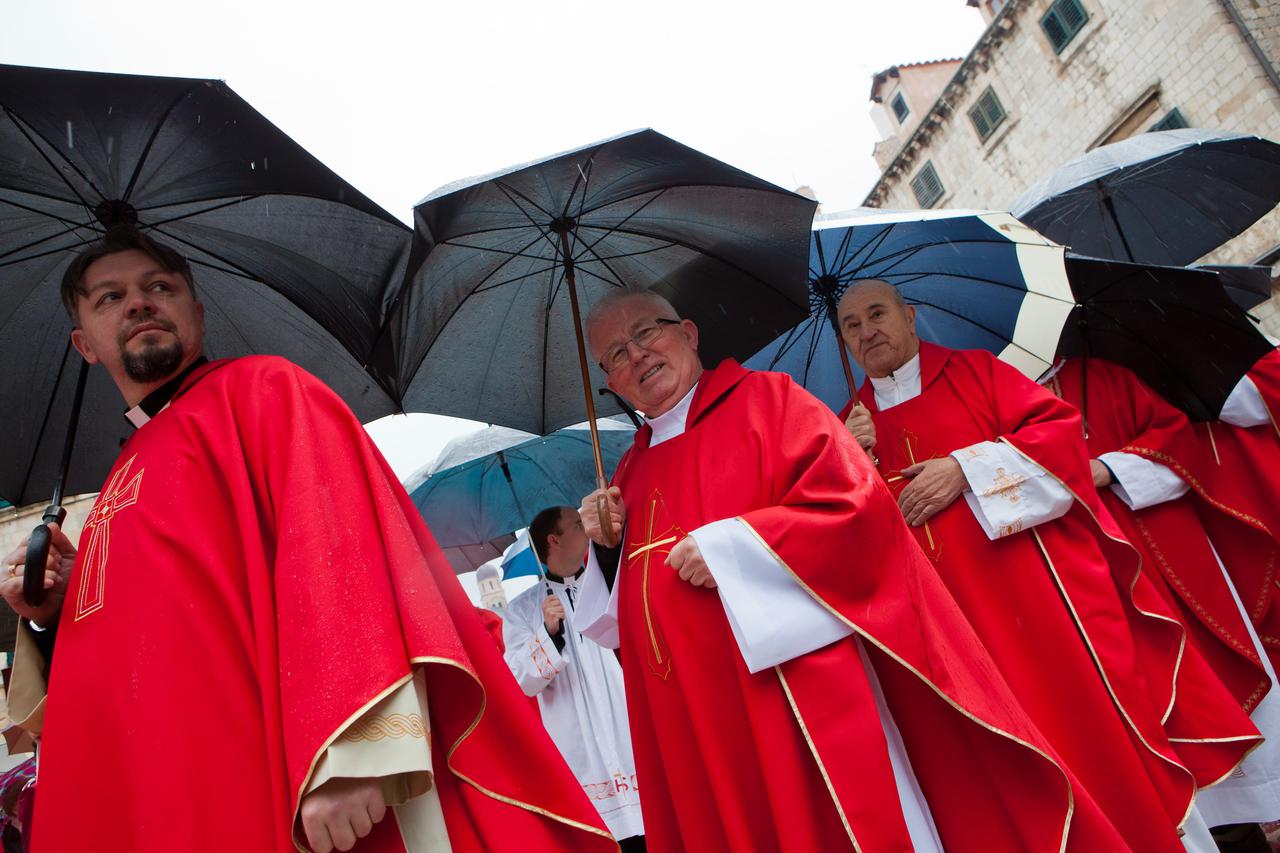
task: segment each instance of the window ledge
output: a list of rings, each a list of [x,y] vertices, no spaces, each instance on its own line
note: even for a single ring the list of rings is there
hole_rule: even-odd
[[[998,148],[1008,133],[1018,122],[1018,117],[1007,116],[1005,120],[981,145],[983,152],[982,156],[984,160],[988,158],[996,148]]]
[[[1056,57],[1059,62],[1059,68],[1065,68],[1081,51],[1106,21],[1106,19],[1101,10],[1096,7],[1090,11],[1090,19],[1065,48]],[[1040,36],[1046,39],[1047,45],[1047,37],[1041,28]],[[1048,47],[1052,52],[1052,44]]]

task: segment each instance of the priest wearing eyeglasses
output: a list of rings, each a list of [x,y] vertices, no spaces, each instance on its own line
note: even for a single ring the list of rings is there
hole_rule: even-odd
[[[653,849],[674,850],[1119,850],[1123,842],[1021,709],[906,526],[889,492],[844,427],[823,405],[784,375],[748,371],[730,359],[706,371],[697,356],[698,329],[656,293],[612,295],[593,306],[586,323],[590,345],[613,389],[647,416],[607,490],[586,496],[579,511],[592,544],[575,614],[580,631],[603,645],[620,649],[647,836]],[[612,552],[602,546],[601,496],[621,541]]]

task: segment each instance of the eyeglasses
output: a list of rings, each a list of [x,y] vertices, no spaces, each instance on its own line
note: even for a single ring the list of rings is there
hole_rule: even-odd
[[[628,345],[633,343],[641,349],[648,349],[661,337],[665,326],[672,325],[679,325],[681,321],[664,318],[656,318],[651,325],[644,326],[637,330],[634,335],[613,346],[603,354],[599,365],[605,373],[609,374],[623,366],[629,358]]]

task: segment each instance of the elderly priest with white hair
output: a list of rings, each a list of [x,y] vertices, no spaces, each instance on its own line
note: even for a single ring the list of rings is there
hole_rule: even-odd
[[[784,375],[748,371],[730,359],[704,371],[698,355],[698,329],[656,293],[613,294],[593,306],[586,323],[590,345],[612,388],[647,415],[607,490],[586,495],[579,510],[592,545],[576,614],[582,633],[621,652],[647,837],[654,849],[704,851],[756,850],[993,851],[1119,849],[1123,842],[1021,709],[905,524],[888,490],[842,424],[814,398]],[[602,522],[622,531],[617,549],[605,549]]]

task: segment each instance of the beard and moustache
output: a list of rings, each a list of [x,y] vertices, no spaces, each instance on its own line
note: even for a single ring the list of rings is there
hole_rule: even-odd
[[[175,337],[167,343],[153,343],[144,345],[141,350],[134,352],[126,350],[125,345],[131,330],[125,330],[120,337],[120,347],[123,365],[126,373],[133,381],[147,383],[166,378],[177,370],[183,359],[183,349],[180,341]],[[176,332],[172,325],[150,317],[146,322],[162,325],[167,331]]]

